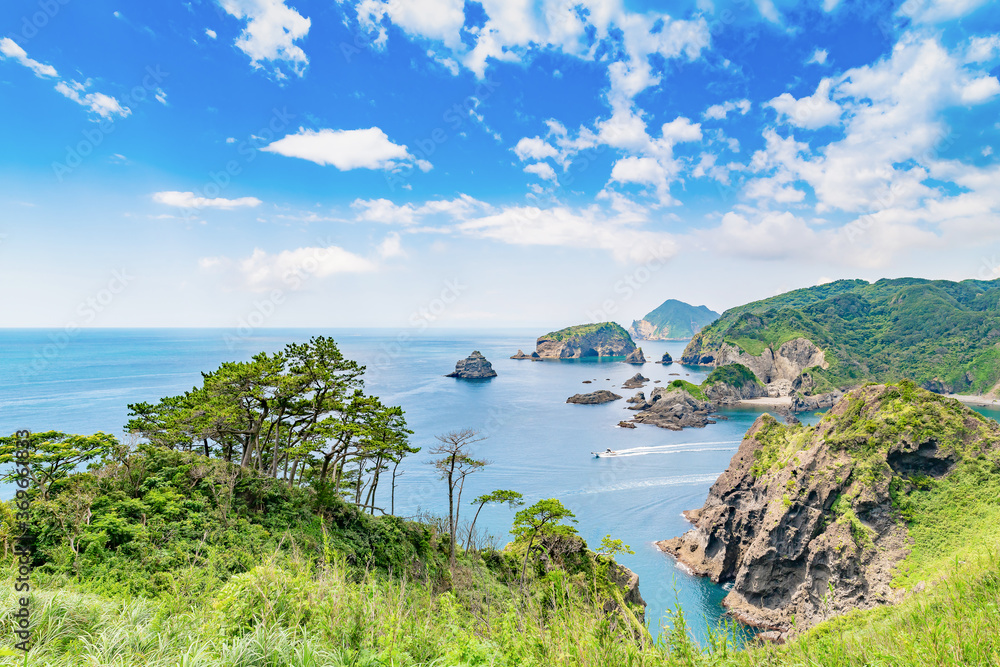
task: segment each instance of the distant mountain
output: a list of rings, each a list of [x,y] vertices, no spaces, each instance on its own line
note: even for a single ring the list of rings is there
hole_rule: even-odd
[[[798,290],[730,309],[691,340],[682,357],[683,363],[720,366],[738,362],[751,369],[761,381],[792,380],[794,389],[808,393],[855,386],[869,381],[890,382],[911,379],[926,388],[939,392],[994,394],[1000,392],[1000,281],[967,280],[960,282],[904,278],[869,283],[862,280],[845,280]]]
[[[634,321],[629,329],[629,333],[634,339],[655,340],[668,340],[687,339],[692,337],[705,326],[716,320],[720,315],[704,306],[696,307],[674,299],[669,299],[640,320]]]

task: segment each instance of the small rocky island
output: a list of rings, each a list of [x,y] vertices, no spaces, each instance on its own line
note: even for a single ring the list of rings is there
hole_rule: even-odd
[[[664,352],[660,362],[661,364],[666,365],[673,363],[673,359],[669,352]]]
[[[452,377],[462,379],[486,379],[498,376],[490,363],[478,350],[473,352],[466,358],[458,361],[454,372],[447,374],[446,377]]]
[[[628,355],[624,361],[624,363],[633,364],[645,364],[646,360],[644,356],[641,348],[637,348]]]
[[[636,350],[635,344],[626,330],[614,322],[604,322],[573,326],[541,336],[536,340],[536,351],[530,356],[545,359],[569,359],[615,357],[626,357]],[[516,354],[514,358],[528,358]]]
[[[610,402],[621,399],[621,396],[607,390],[599,390],[585,394],[577,394],[570,397],[566,401],[567,403],[582,404],[601,404]]]
[[[521,349],[518,349],[517,353],[509,358],[514,359],[523,359],[540,360],[541,358],[538,353],[533,351],[530,355],[525,354]]]
[[[623,383],[622,388],[628,389],[641,388],[650,380],[639,373],[637,373]]]
[[[636,423],[649,424],[672,430],[680,430],[687,427],[699,428],[717,422],[712,417],[720,418],[712,414],[717,407],[707,399],[697,386],[678,380],[668,385],[654,389],[647,400],[642,391],[627,401],[632,404],[628,409],[639,411],[632,421]]]

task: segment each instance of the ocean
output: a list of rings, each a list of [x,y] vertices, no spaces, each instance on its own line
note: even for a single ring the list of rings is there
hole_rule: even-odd
[[[618,421],[631,417],[624,400],[602,405],[566,404],[567,396],[607,388],[627,398],[638,390],[621,390],[622,382],[637,372],[663,384],[678,378],[699,384],[711,369],[703,367],[587,361],[536,362],[508,359],[520,348],[530,353],[540,330],[259,330],[242,333],[220,329],[52,330],[0,330],[0,432],[57,430],[76,433],[106,432],[121,435],[130,403],[153,401],[188,390],[222,362],[245,360],[259,351],[273,352],[314,335],[333,336],[346,356],[366,365],[366,391],[404,409],[414,444],[424,449],[402,463],[396,491],[396,514],[447,513],[447,490],[428,462],[435,435],[466,428],[477,429],[486,439],[476,445],[475,455],[492,463],[469,478],[463,497],[465,517],[471,518],[472,509],[466,500],[500,488],[520,491],[528,502],[556,497],[576,514],[578,531],[595,548],[605,534],[622,540],[636,552],[617,559],[638,574],[648,623],[654,635],[676,605],[682,607],[695,636],[703,641],[708,627],[716,627],[722,616],[723,587],[683,572],[653,542],[676,536],[690,528],[680,512],[701,506],[712,483],[728,464],[741,439],[761,411],[738,408],[722,412],[728,419],[706,427],[675,432],[641,424],[635,429],[617,428]],[[443,377],[473,350],[482,351],[499,375],[491,380],[468,381]],[[505,506],[484,508],[477,524],[505,544],[514,512]],[[647,360],[658,360],[666,350],[678,359],[685,342],[641,342]],[[380,485],[378,504],[389,509],[389,483]],[[626,454],[615,458],[595,458],[591,453],[609,448]],[[10,498],[10,486],[0,489],[0,497]],[[815,422],[819,417],[808,414],[802,421]]]

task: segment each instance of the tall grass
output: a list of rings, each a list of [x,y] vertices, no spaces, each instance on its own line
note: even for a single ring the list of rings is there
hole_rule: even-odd
[[[609,618],[579,586],[567,585],[558,578],[535,580],[530,596],[502,584],[484,568],[464,567],[455,573],[450,591],[436,591],[428,584],[353,570],[338,560],[318,567],[289,558],[265,563],[192,601],[187,612],[171,599],[122,599],[89,593],[66,579],[50,578],[32,595],[34,644],[26,665],[152,667],[316,667],[517,666],[646,667],[672,665],[730,667],[842,665],[872,666],[931,666],[1000,665],[1000,557],[994,553],[977,561],[957,564],[940,582],[894,606],[849,614],[811,629],[784,646],[753,645],[737,651],[721,631],[703,648],[690,638],[682,613],[677,609],[656,643],[626,617]],[[11,616],[17,604],[9,576],[0,582],[0,637],[11,637]],[[1,658],[0,665],[22,665],[21,659]]]

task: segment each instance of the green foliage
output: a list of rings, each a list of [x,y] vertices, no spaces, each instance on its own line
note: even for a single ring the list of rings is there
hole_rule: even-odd
[[[829,369],[809,369],[815,392],[835,387],[853,386],[869,379],[893,383],[909,377],[922,386],[959,393],[985,393],[1000,383],[1000,281],[934,281],[907,278],[874,282],[847,280],[790,292],[731,309],[693,338],[684,356],[710,354],[726,341],[755,356],[795,338],[804,337],[825,351]]]
[[[701,387],[708,387],[715,384],[726,384],[737,388],[741,388],[747,385],[754,385],[763,386],[761,382],[751,370],[742,364],[734,363],[715,368],[702,383]]]
[[[665,386],[670,390],[680,390],[686,392],[696,399],[702,401],[708,401],[707,397],[700,387],[689,382],[679,379],[673,381]]]
[[[624,554],[634,555],[634,551],[620,539],[613,539],[610,534],[602,538],[599,548],[599,554],[612,557],[617,555]]]
[[[598,334],[603,334],[612,339],[618,339],[625,340],[632,344],[631,337],[626,330],[616,323],[612,322],[602,322],[571,326],[557,331],[548,333],[540,338],[548,339],[560,342],[574,338],[588,336],[592,336]]]
[[[26,440],[29,455],[27,457],[28,463],[26,467],[31,487],[44,499],[53,491],[53,486],[57,484],[80,466],[110,453],[119,443],[114,436],[102,433],[91,435],[74,435],[53,431],[38,433],[32,433]],[[12,468],[0,480],[4,482],[12,482],[18,480],[18,470],[14,465],[16,454],[21,446],[16,435],[0,438],[0,465],[8,465]]]

